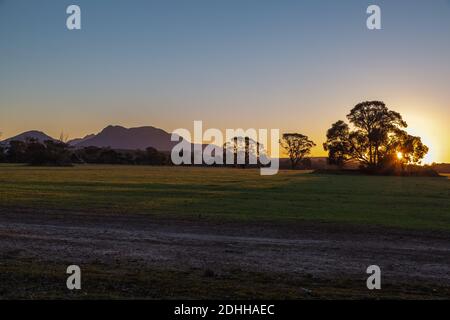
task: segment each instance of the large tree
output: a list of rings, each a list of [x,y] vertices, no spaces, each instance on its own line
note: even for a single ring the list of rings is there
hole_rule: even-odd
[[[317,145],[306,136],[302,134],[296,133],[284,133],[280,142],[281,146],[285,149],[289,157],[291,164],[292,169],[295,169],[298,165],[310,152],[312,147]]]
[[[228,153],[233,157],[235,166],[244,168],[250,165],[260,165],[260,156],[265,153],[263,146],[257,141],[247,136],[236,136],[231,139],[223,145],[224,155],[224,161],[226,161]],[[237,163],[242,162],[244,163]]]
[[[409,164],[419,164],[429,149],[422,142],[420,138],[409,135],[404,129],[408,126],[399,113],[388,109],[384,103],[380,101],[368,101],[360,103],[353,108],[347,116],[352,128],[348,124],[341,120],[333,124],[327,133],[327,140],[324,144],[324,149],[328,151],[330,162],[336,164],[341,165],[349,160],[358,160],[365,168],[376,169],[391,164],[396,161]]]

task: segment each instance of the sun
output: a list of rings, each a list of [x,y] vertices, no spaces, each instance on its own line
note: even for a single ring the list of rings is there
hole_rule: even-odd
[[[397,152],[396,156],[397,154],[397,159],[400,160],[404,159],[403,158],[403,153],[401,152]]]

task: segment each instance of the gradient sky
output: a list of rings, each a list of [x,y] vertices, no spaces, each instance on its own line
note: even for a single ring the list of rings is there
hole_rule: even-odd
[[[39,129],[57,138],[62,130],[72,138],[97,132],[110,123],[129,126],[153,125],[170,131],[179,127],[191,129],[193,120],[204,120],[204,127],[227,128],[280,128],[282,132],[295,131],[308,135],[319,145],[313,155],[323,155],[322,144],[326,130],[337,120],[342,119],[355,104],[364,100],[383,100],[392,109],[400,112],[409,124],[408,132],[420,136],[431,149],[427,161],[450,162],[450,0],[330,1],[222,0],[163,0],[159,1],[55,0],[0,0],[0,130],[5,138],[27,130]],[[366,27],[366,8],[371,4],[379,4],[382,10],[382,31],[369,31]],[[66,30],[66,7],[71,4],[80,5],[82,12],[82,31]]]

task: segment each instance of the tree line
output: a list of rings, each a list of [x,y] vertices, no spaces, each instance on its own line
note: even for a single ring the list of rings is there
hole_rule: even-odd
[[[33,139],[27,139],[24,141],[10,141],[8,147],[0,146],[0,162],[19,163],[27,163],[33,165],[45,165],[66,166],[74,164],[125,164],[148,165],[166,165],[171,163],[168,155],[155,149],[150,147],[145,150],[116,150],[109,148],[102,148],[93,146],[76,149],[61,141],[48,140],[43,142]]]
[[[323,145],[324,150],[328,152],[328,158],[329,164],[335,165],[341,168],[350,161],[357,162],[362,170],[371,173],[393,174],[421,164],[422,160],[429,150],[427,146],[423,144],[420,137],[410,135],[403,129],[407,128],[407,124],[399,113],[391,110],[381,101],[366,101],[356,105],[347,116],[349,124],[342,120],[336,121],[326,133],[327,140]],[[282,145],[288,153],[293,168],[307,155],[315,144],[305,136],[301,134],[284,134],[282,140]]]
[[[399,113],[391,110],[381,101],[366,101],[356,105],[347,116],[348,123],[340,120],[331,125],[326,134],[326,141],[323,145],[324,150],[328,152],[328,158],[329,164],[342,168],[350,161],[358,162],[361,169],[370,172],[390,173],[395,171],[402,170],[411,165],[419,165],[428,151],[428,147],[423,144],[420,137],[409,135],[404,129],[408,126]],[[42,143],[34,139],[28,139],[24,141],[10,141],[8,147],[0,146],[0,162],[27,163],[34,165],[69,165],[73,163],[171,165],[170,155],[150,147],[145,150],[122,151],[109,148],[87,147],[80,149],[74,149],[62,141],[46,141]],[[287,152],[292,170],[307,164],[311,149],[317,145],[306,135],[299,133],[284,133],[280,141],[280,146]],[[258,158],[260,146],[256,141],[254,145],[249,137],[236,137],[222,147],[227,150],[237,154],[239,148],[244,147],[246,161],[254,153]]]

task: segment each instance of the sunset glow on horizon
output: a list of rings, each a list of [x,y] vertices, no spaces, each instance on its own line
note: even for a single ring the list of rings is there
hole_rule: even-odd
[[[399,112],[408,124],[407,132],[420,137],[430,150],[422,163],[450,162],[450,92],[448,88],[450,80],[450,2],[446,0],[428,1],[377,1],[383,12],[383,29],[375,31],[368,31],[365,24],[368,1],[287,1],[281,5],[277,1],[236,0],[215,2],[199,0],[195,8],[182,1],[115,1],[113,6],[106,1],[76,1],[83,11],[83,29],[69,32],[65,27],[67,1],[44,1],[39,3],[21,0],[0,0],[0,99],[0,140],[31,130],[40,130],[57,139],[62,131],[74,139],[98,132],[108,125],[120,125],[125,127],[154,126],[170,132],[178,128],[192,129],[193,120],[202,120],[209,128],[263,128],[305,134],[316,143],[311,156],[327,156],[322,146],[328,128],[339,119],[347,122],[346,116],[358,102],[381,99],[392,110]]]

